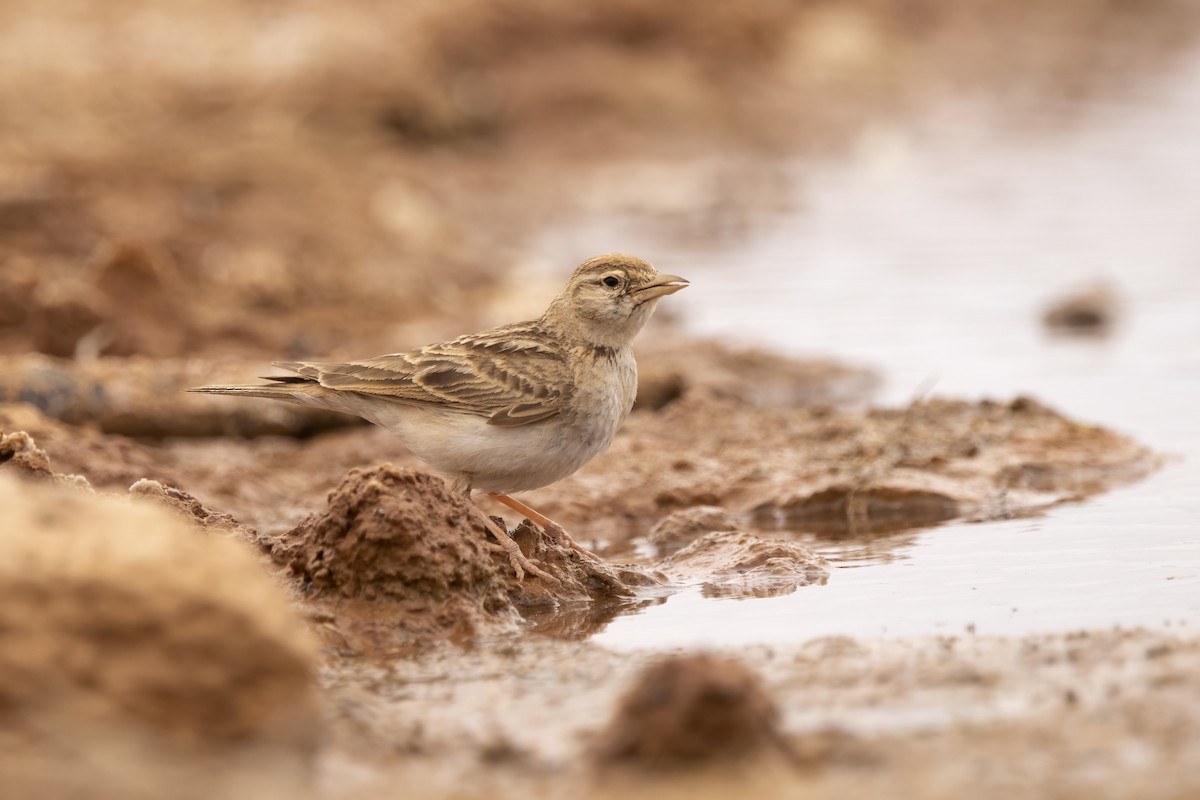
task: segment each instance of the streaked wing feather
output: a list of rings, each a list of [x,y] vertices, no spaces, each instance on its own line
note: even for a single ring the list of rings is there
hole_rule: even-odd
[[[290,370],[327,388],[389,398],[402,403],[440,405],[488,417],[489,424],[510,427],[532,424],[558,414],[571,391],[571,373],[562,352],[536,323],[519,323],[408,352],[343,363],[275,362],[276,366]]]
[[[491,415],[488,420],[489,424],[501,427],[517,427],[530,424],[544,420],[554,416],[560,412],[558,406],[548,406],[543,403],[520,403],[500,410]]]

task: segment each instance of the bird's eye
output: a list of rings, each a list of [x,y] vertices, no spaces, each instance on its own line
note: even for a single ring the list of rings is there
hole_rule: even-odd
[[[610,288],[615,288],[620,285],[620,280],[615,276],[610,275],[604,277],[601,282],[606,286]]]

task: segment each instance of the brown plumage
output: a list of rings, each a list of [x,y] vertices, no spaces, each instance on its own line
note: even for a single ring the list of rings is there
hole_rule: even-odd
[[[486,417],[491,425],[516,426],[544,420],[559,413],[572,394],[573,387],[567,353],[540,320],[507,325],[407,352],[348,362],[274,362],[275,366],[297,373],[300,379],[342,392],[355,392],[405,403],[433,405]],[[292,376],[270,379],[294,384],[298,379]]]

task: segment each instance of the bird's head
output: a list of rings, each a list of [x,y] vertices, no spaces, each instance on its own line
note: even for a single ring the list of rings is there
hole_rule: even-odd
[[[555,299],[547,312],[547,319],[593,344],[609,347],[622,347],[628,345],[642,328],[656,306],[659,298],[677,292],[690,284],[679,276],[658,273],[648,262],[633,256],[621,254],[607,254],[591,258],[577,268],[564,289]]]

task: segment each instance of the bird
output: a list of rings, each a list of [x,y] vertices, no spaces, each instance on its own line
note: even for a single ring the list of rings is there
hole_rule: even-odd
[[[690,285],[683,277],[658,272],[649,262],[632,255],[613,253],[593,257],[580,264],[540,318],[489,329],[408,351],[345,362],[277,361],[273,365],[292,374],[263,377],[269,384],[196,387],[192,392],[276,399],[359,416],[394,433],[414,456],[453,478],[452,488],[470,499],[473,491],[480,491],[533,521],[555,542],[595,558],[555,522],[510,495],[561,481],[608,448],[633,406],[637,390],[637,368],[631,345],[662,298]],[[527,572],[551,581],[555,580],[521,552],[515,541],[472,504],[520,581]]]

